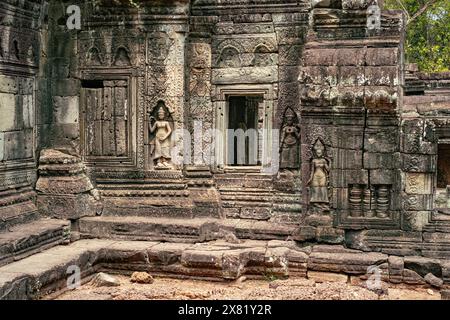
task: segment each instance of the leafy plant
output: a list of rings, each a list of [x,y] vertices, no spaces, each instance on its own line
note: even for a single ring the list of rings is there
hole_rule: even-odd
[[[432,72],[450,71],[450,1],[446,0],[385,0],[385,9],[397,9],[401,10],[405,13],[407,30],[405,51],[407,63],[417,63],[421,71]]]

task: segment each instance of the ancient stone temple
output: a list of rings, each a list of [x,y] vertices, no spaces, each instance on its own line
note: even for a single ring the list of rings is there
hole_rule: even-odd
[[[216,276],[230,279],[246,272],[256,274],[262,270],[304,276],[309,269],[364,275],[369,265],[380,266],[388,280],[420,283],[428,273],[450,282],[450,217],[450,73],[427,74],[404,62],[404,18],[400,12],[384,10],[381,2],[366,0],[159,0],[121,1],[4,0],[0,4],[0,266],[0,298],[23,297],[8,286],[25,285],[30,298],[30,278],[12,277],[22,259],[31,259],[50,250],[68,250],[90,239],[128,243],[135,240],[138,251],[144,240],[165,248],[147,257],[161,273]],[[193,243],[205,244],[225,239],[235,250],[233,255],[224,247],[196,252],[182,251]],[[97,262],[110,267],[113,262],[102,255]],[[62,278],[46,278],[47,286]]]

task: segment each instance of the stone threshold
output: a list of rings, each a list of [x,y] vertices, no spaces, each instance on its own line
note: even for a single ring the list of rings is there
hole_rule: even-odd
[[[339,245],[313,245],[301,247],[295,242],[274,240],[269,241],[249,240],[233,243],[220,240],[202,243],[172,243],[152,241],[122,241],[93,239],[77,241],[69,245],[55,247],[0,268],[0,299],[37,299],[60,293],[67,290],[67,281],[72,279],[73,271],[79,268],[82,283],[87,282],[94,273],[102,271],[121,274],[130,274],[135,271],[146,271],[156,276],[222,281],[233,281],[244,275],[248,278],[271,280],[290,277],[302,277],[315,278],[322,273],[330,278],[337,277],[353,283],[362,283],[375,274],[372,269],[377,266],[380,276],[380,280],[397,284],[426,285],[430,283],[436,286],[447,286],[450,282],[450,265],[448,261],[418,257],[404,257],[390,256],[380,253],[369,253],[347,249]]]

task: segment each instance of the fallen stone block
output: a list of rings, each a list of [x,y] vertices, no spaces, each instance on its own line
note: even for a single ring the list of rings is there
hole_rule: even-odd
[[[434,287],[441,288],[443,284],[443,280],[437,277],[431,273],[427,273],[429,274],[425,275],[424,279],[426,282]]]
[[[94,287],[107,287],[120,286],[120,283],[118,279],[112,276],[105,273],[98,273],[93,279],[90,284]]]

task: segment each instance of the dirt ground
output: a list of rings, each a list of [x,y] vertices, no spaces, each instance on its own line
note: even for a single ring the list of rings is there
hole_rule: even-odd
[[[120,286],[114,287],[93,287],[89,283],[71,291],[66,292],[54,299],[59,300],[195,300],[228,300],[232,299],[241,300],[440,300],[440,292],[428,288],[416,287],[395,287],[383,283],[383,290],[376,292],[371,291],[363,287],[341,282],[317,282],[303,278],[295,279],[269,281],[261,280],[247,280],[235,282],[217,282],[173,279],[167,278],[156,278],[152,284],[138,284],[130,282],[130,276],[115,276],[120,282]]]

